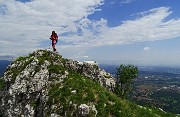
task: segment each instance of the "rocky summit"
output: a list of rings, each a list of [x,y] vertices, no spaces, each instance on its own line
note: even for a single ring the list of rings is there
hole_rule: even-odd
[[[101,85],[105,87],[109,90],[113,90],[115,83],[114,78],[110,74],[99,68],[97,63],[88,61],[84,62],[80,62],[66,59],[64,59],[59,55],[50,51],[44,50],[38,50],[26,57],[20,57],[9,66],[8,66],[7,70],[4,74],[3,79],[5,83],[4,89],[1,93],[1,112],[8,117],[22,116],[31,117],[38,116],[36,117],[51,116],[58,116],[62,115],[65,116],[68,114],[65,110],[64,104],[56,104],[56,99],[51,99],[50,94],[51,88],[58,86],[61,90],[64,85],[64,80],[70,77],[74,74],[80,74],[87,78],[97,82]],[[72,113],[72,115],[82,116],[88,114],[90,110],[89,109],[90,107],[85,104],[78,105],[67,99],[71,105],[76,106]],[[74,89],[69,86],[69,90],[72,94],[72,95],[78,92],[78,89]],[[94,104],[91,105],[91,110],[93,110],[97,113]],[[59,110],[61,112],[56,112],[55,109]],[[55,104],[49,104],[50,102]]]
[[[0,116],[5,117],[96,117],[94,116],[103,117],[118,117],[122,116],[126,117],[147,116],[151,117],[155,115],[156,116],[173,116],[175,115],[168,114],[158,109],[151,109],[139,106],[125,100],[122,100],[112,93],[115,86],[115,81],[112,75],[99,68],[98,63],[91,61],[80,62],[69,59],[62,58],[62,56],[56,53],[54,53],[48,50],[37,50],[27,56],[18,58],[13,62],[8,67],[2,78],[0,78],[1,82],[0,83]]]

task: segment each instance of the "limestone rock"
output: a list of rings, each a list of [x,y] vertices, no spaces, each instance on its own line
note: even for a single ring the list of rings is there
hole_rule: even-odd
[[[82,104],[78,107],[79,115],[81,117],[85,117],[89,115],[89,106],[86,105],[86,104]]]
[[[6,84],[1,92],[0,90],[0,112],[2,112],[5,117],[42,117],[46,116],[55,117],[60,117],[61,115],[65,116],[69,116],[67,112],[62,109],[64,105],[54,103],[55,99],[50,100],[55,104],[49,104],[49,91],[52,86],[56,86],[56,84],[60,84],[62,86],[58,88],[63,88],[63,84],[64,80],[68,77],[70,73],[69,70],[73,70],[80,74],[84,75],[88,78],[95,81],[99,82],[103,86],[112,91],[115,85],[115,81],[113,77],[108,73],[101,69],[96,62],[80,62],[63,58],[58,54],[45,50],[38,50],[25,57],[21,57],[8,66],[7,70],[2,78]],[[71,116],[88,116],[89,112],[93,112],[96,117],[97,112],[95,106],[89,106],[85,104],[78,105],[78,104],[71,102],[70,107],[72,110]],[[72,89],[71,94],[76,95],[77,91]]]

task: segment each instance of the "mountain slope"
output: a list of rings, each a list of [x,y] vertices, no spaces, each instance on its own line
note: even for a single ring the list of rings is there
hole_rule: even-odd
[[[110,74],[99,68],[97,63],[93,62],[79,62],[63,58],[58,54],[45,50],[38,50],[26,57],[20,57],[10,65],[2,78],[1,83],[3,86],[0,95],[1,102],[0,103],[0,109],[2,116],[9,117],[23,116],[28,117],[96,117],[94,116],[103,117],[140,117],[144,116],[149,117],[167,117],[176,116],[164,112],[158,109],[154,109],[142,107],[134,104],[126,100],[122,100],[112,93],[115,83],[114,78]]]

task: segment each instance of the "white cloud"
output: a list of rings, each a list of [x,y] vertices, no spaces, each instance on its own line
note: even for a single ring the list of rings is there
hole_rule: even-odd
[[[169,8],[161,7],[162,8],[158,8],[150,10],[148,15],[143,16],[135,20],[124,21],[123,24],[120,25],[116,27],[110,28],[109,28],[107,32],[103,32],[105,33],[99,37],[103,38],[103,42],[108,42],[103,44],[107,44],[110,45],[119,44],[123,44],[137,42],[151,41],[160,40],[169,39],[177,37],[180,37],[180,19],[174,20],[174,19],[166,21],[164,20],[173,12],[169,11]]]
[[[69,42],[69,41],[74,43],[74,45],[79,46],[96,46],[115,45],[119,45],[132,43],[137,42],[152,41],[168,39],[172,39],[178,37],[180,37],[180,19],[176,19],[166,20],[167,17],[173,12],[169,10],[170,9],[165,7],[161,7],[159,8],[155,8],[145,12],[140,13],[138,13],[142,15],[138,19],[125,21],[120,25],[115,27],[107,27],[107,22],[104,18],[99,21],[91,21],[87,19],[84,19],[80,21],[81,26],[80,28],[82,31],[80,36],[78,35],[71,35],[67,37],[63,37],[65,41]],[[91,27],[94,26],[94,28]]]
[[[120,3],[121,4],[127,4],[132,2],[136,0],[121,0]]]
[[[151,41],[169,39],[180,37],[180,19],[173,19],[167,20],[165,19],[173,13],[170,8],[164,7],[157,8],[149,10],[144,12],[138,13],[138,18],[134,20],[123,21],[121,25],[114,27],[107,27],[108,21],[102,18],[98,21],[94,21],[87,18],[90,14],[92,14],[97,11],[100,11],[100,9],[95,9],[100,5],[102,5],[104,0],[69,0],[71,1],[63,0],[35,0],[28,2],[23,3],[15,0],[1,0],[0,3],[0,42],[1,44],[0,53],[12,53],[18,56],[19,55],[28,53],[35,49],[40,48],[41,43],[46,43],[48,48],[49,44],[48,39],[52,30],[56,30],[58,32],[60,40],[63,41],[64,45],[57,46],[58,50],[63,51],[63,53],[73,57],[73,58],[77,58],[76,53],[68,51],[76,50],[74,48],[79,48],[77,52],[84,50],[85,47],[90,48],[95,46],[118,45],[127,44],[137,42]],[[82,58],[87,54],[85,53],[77,56]],[[124,2],[128,3],[132,2],[132,0],[127,0]]]
[[[44,41],[48,40],[52,30],[55,30],[61,34],[65,32],[77,32],[77,22],[82,19],[86,18],[89,15],[96,11],[96,7],[102,4],[104,0],[69,0],[71,1],[63,0],[34,0],[29,2],[25,2],[25,3],[14,0],[1,0],[0,3],[0,26],[1,24],[0,32],[0,36],[1,34],[0,40],[3,44],[0,49],[0,53],[7,52],[11,52],[17,54],[30,52],[34,49],[35,49],[39,48],[39,44],[43,42]],[[98,11],[101,9],[97,9]],[[74,42],[72,43],[76,43],[78,42]]]
[[[149,47],[144,47],[144,51],[148,51],[152,48]]]
[[[89,56],[83,56],[83,58],[89,58]]]

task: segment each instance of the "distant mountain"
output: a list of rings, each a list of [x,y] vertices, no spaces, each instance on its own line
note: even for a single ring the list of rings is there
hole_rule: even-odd
[[[169,66],[140,66],[139,69],[141,71],[155,72],[164,73],[178,74],[180,74],[180,67],[175,66],[177,67]]]
[[[5,71],[7,67],[11,62],[12,61],[4,60],[0,60],[0,76],[2,76]]]
[[[155,75],[168,76],[172,76],[176,77],[180,75],[180,67],[163,66],[138,66],[139,74],[142,75],[140,74],[147,75],[153,75],[151,74]],[[104,69],[106,71],[114,75],[116,74],[116,68],[120,66],[116,65],[112,65],[100,64],[100,67]]]

